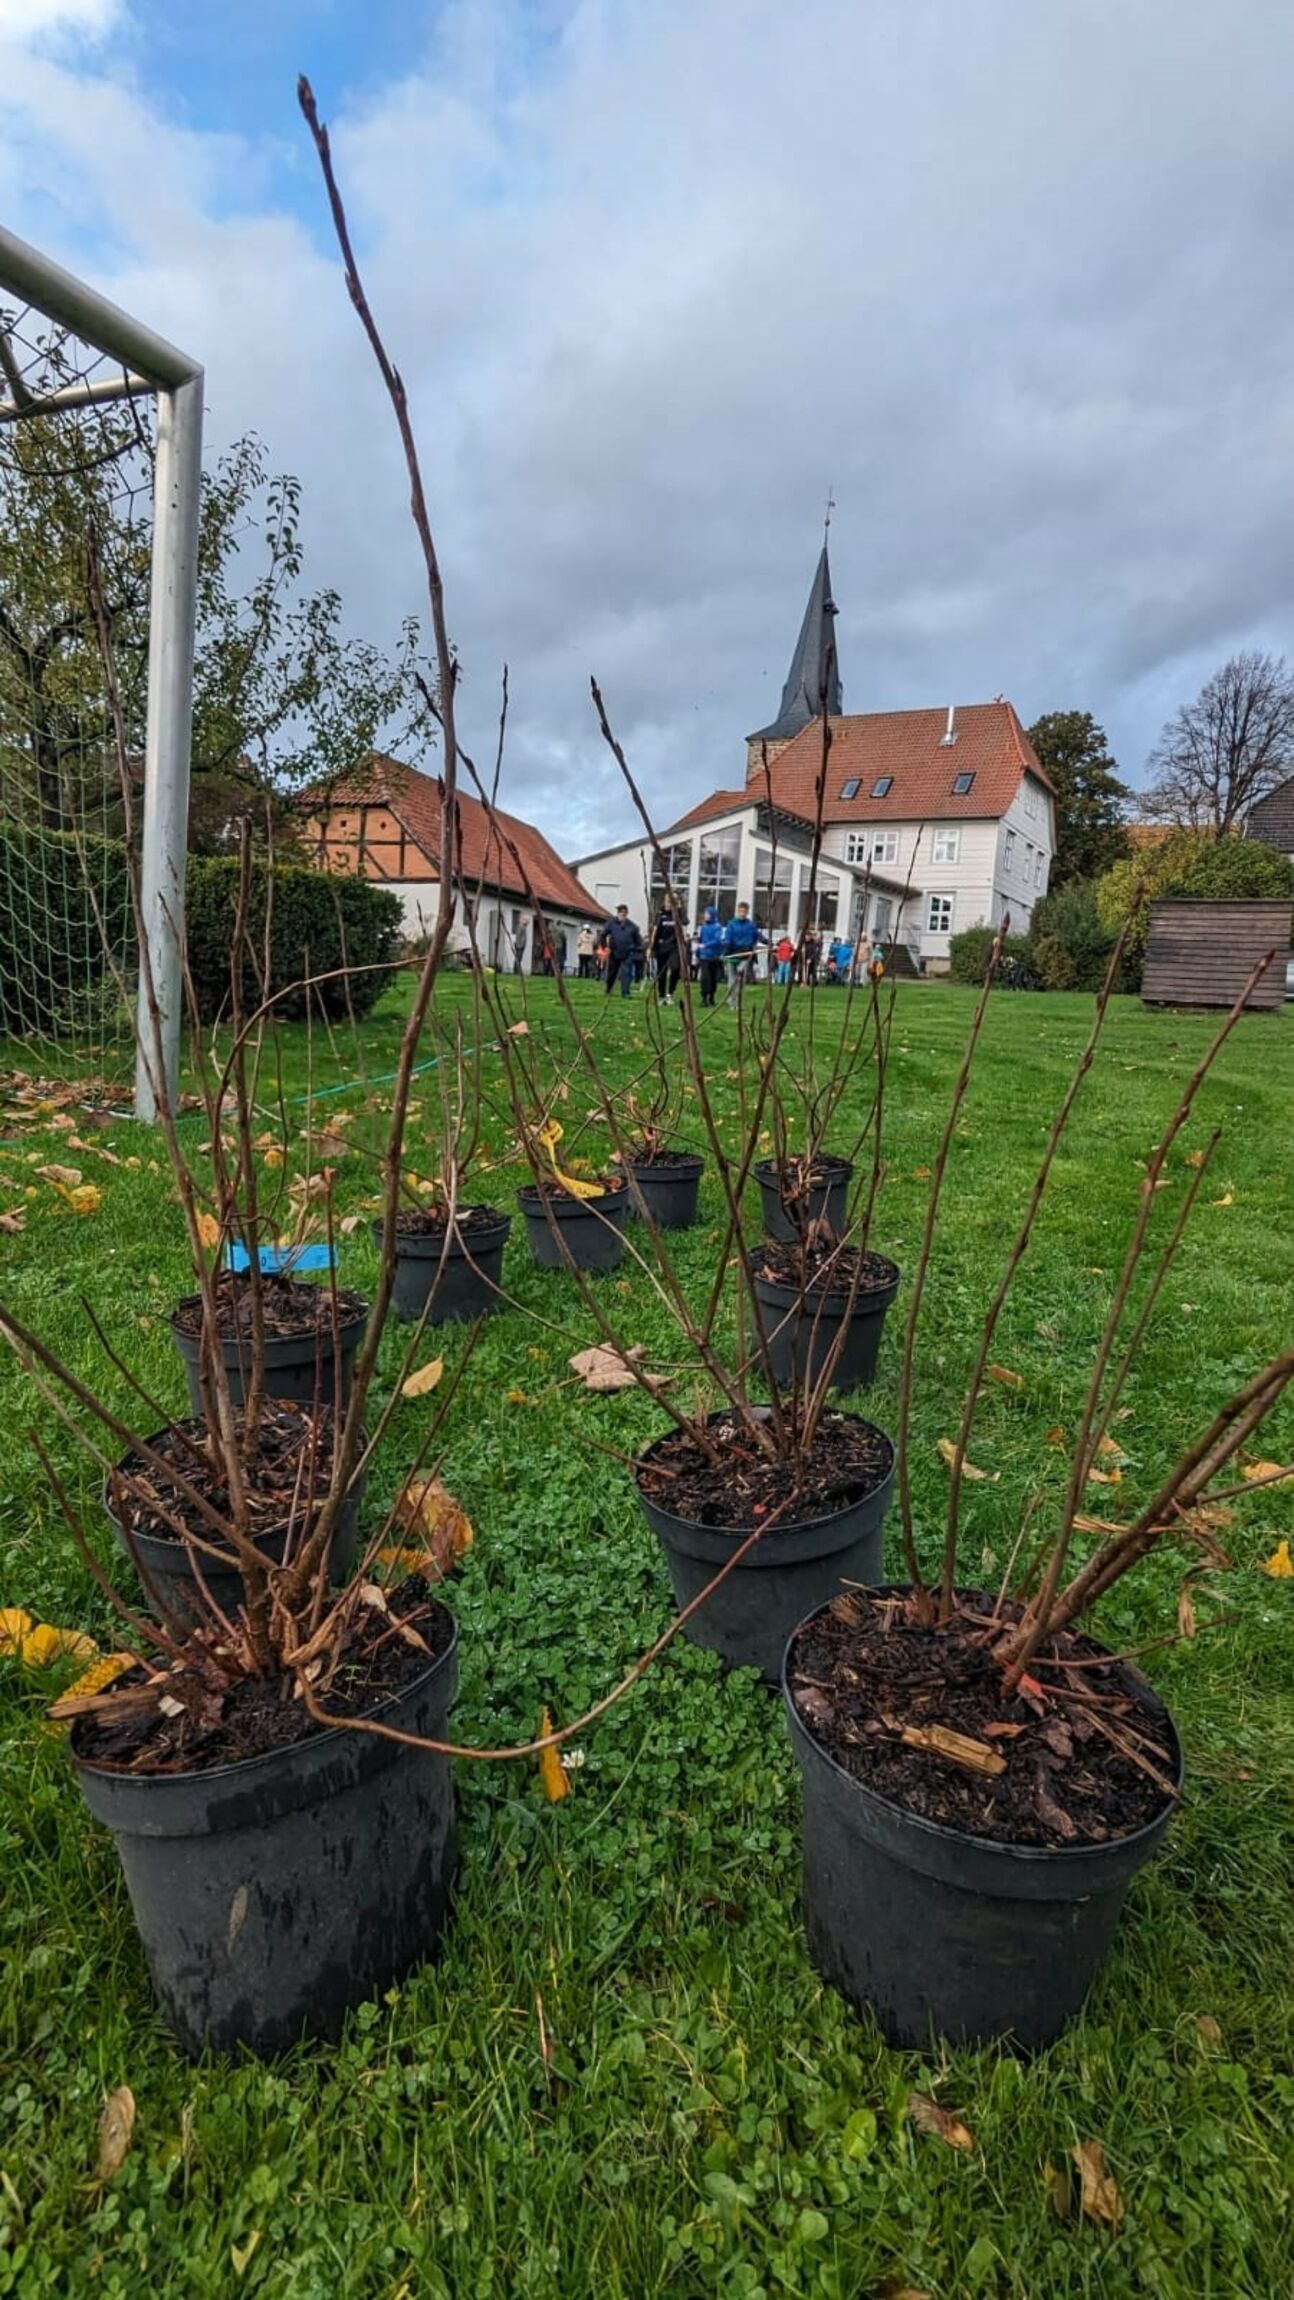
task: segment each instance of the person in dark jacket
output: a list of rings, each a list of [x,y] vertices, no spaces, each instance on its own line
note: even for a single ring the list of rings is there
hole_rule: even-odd
[[[659,915],[652,938],[651,954],[655,963],[657,995],[660,1005],[671,1006],[679,986],[683,962],[679,941],[679,929],[673,909],[667,908]],[[682,931],[686,948],[686,921],[682,920]]]
[[[702,1007],[714,1007],[723,966],[724,930],[714,906],[710,905],[705,910],[697,941]]]
[[[767,936],[749,914],[749,905],[741,903],[724,931],[723,950],[729,969],[729,1003],[739,1002],[746,982],[753,973],[757,946],[767,941]]]
[[[619,979],[621,995],[627,997],[632,989],[636,971],[645,955],[641,931],[635,922],[630,919],[627,905],[620,904],[614,917],[607,920],[601,931],[601,940],[608,952],[603,988],[608,996]]]

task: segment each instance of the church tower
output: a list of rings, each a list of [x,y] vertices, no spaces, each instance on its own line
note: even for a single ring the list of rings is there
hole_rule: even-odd
[[[832,596],[827,544],[824,540],[777,716],[771,724],[747,737],[747,784],[762,776],[765,757],[771,763],[788,742],[821,714],[824,707],[833,718],[842,712],[842,693],[835,645],[834,622],[837,612]]]

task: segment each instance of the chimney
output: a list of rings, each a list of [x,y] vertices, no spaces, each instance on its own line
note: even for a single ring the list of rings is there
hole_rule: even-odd
[[[955,703],[948,706],[946,729],[940,743],[940,747],[952,747],[958,739],[955,723]]]

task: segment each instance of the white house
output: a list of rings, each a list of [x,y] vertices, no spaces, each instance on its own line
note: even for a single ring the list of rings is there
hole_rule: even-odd
[[[821,798],[822,848],[817,874],[816,920],[826,933],[869,934],[930,972],[947,968],[950,936],[974,924],[998,925],[1008,913],[1013,931],[1026,932],[1034,905],[1047,890],[1055,841],[1054,793],[1013,708],[1005,699],[970,706],[846,715],[841,707],[828,558],[824,544],[776,720],[748,738],[745,788],[715,791],[663,833],[672,878],[692,922],[712,900],[724,917],[746,899],[761,923],[801,931],[809,922],[809,869],[824,763],[823,704],[831,734]],[[573,867],[600,903],[624,901],[643,922],[659,908],[663,882],[649,843],[636,840],[582,857]]]

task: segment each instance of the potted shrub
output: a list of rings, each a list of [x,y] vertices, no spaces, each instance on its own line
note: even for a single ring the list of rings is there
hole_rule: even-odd
[[[649,999],[644,1008],[652,1056],[650,1068],[623,1095],[625,1145],[617,1160],[629,1183],[633,1212],[662,1230],[692,1227],[698,1221],[700,1184],[704,1168],[704,1157],[677,1144],[679,1075],[663,1033],[658,1002]]]
[[[492,1204],[466,1200],[464,1194],[479,1142],[481,1031],[474,1027],[472,1046],[465,1046],[460,1022],[437,1063],[437,1077],[451,1081],[442,1097],[442,1171],[420,1191],[406,1185],[396,1221],[393,1312],[402,1322],[434,1325],[471,1321],[501,1308],[504,1249],[511,1229],[511,1215]],[[380,1245],[382,1224],[373,1223],[373,1236]]]
[[[1231,1397],[1192,1447],[1122,1524],[1098,1521],[1095,1547],[1079,1559],[1082,1501],[1198,1190],[1213,1147],[1198,1153],[1178,1218],[1134,1309],[1132,1296],[1169,1150],[1187,1120],[1200,1082],[1243,1007],[1243,995],[1192,1078],[1147,1166],[1135,1219],[1081,1409],[1059,1517],[1024,1570],[1013,1556],[997,1589],[985,1590],[961,1567],[958,1536],[963,1467],[999,1316],[1033,1231],[1058,1143],[1092,1057],[1121,954],[1115,949],[1088,1045],[1057,1115],[1001,1280],[983,1322],[951,1462],[950,1495],[939,1576],[927,1580],[916,1542],[908,1466],[917,1325],[944,1171],[1005,926],[998,937],[936,1163],[904,1345],[898,1433],[904,1580],[842,1594],[813,1610],[790,1639],[783,1679],[786,1715],[803,1782],[803,1903],[809,1950],[821,1974],[876,2020],[892,2045],[925,2050],[933,2033],[969,2042],[1004,2037],[1027,2049],[1047,2043],[1080,2004],[1108,1948],[1128,1885],[1163,1837],[1182,1785],[1182,1751],[1170,1716],[1128,1656],[1112,1652],[1085,1627],[1092,1605],[1148,1554],[1175,1536],[1211,1541],[1202,1508],[1218,1477],[1294,1379],[1294,1349],[1280,1354]]]

